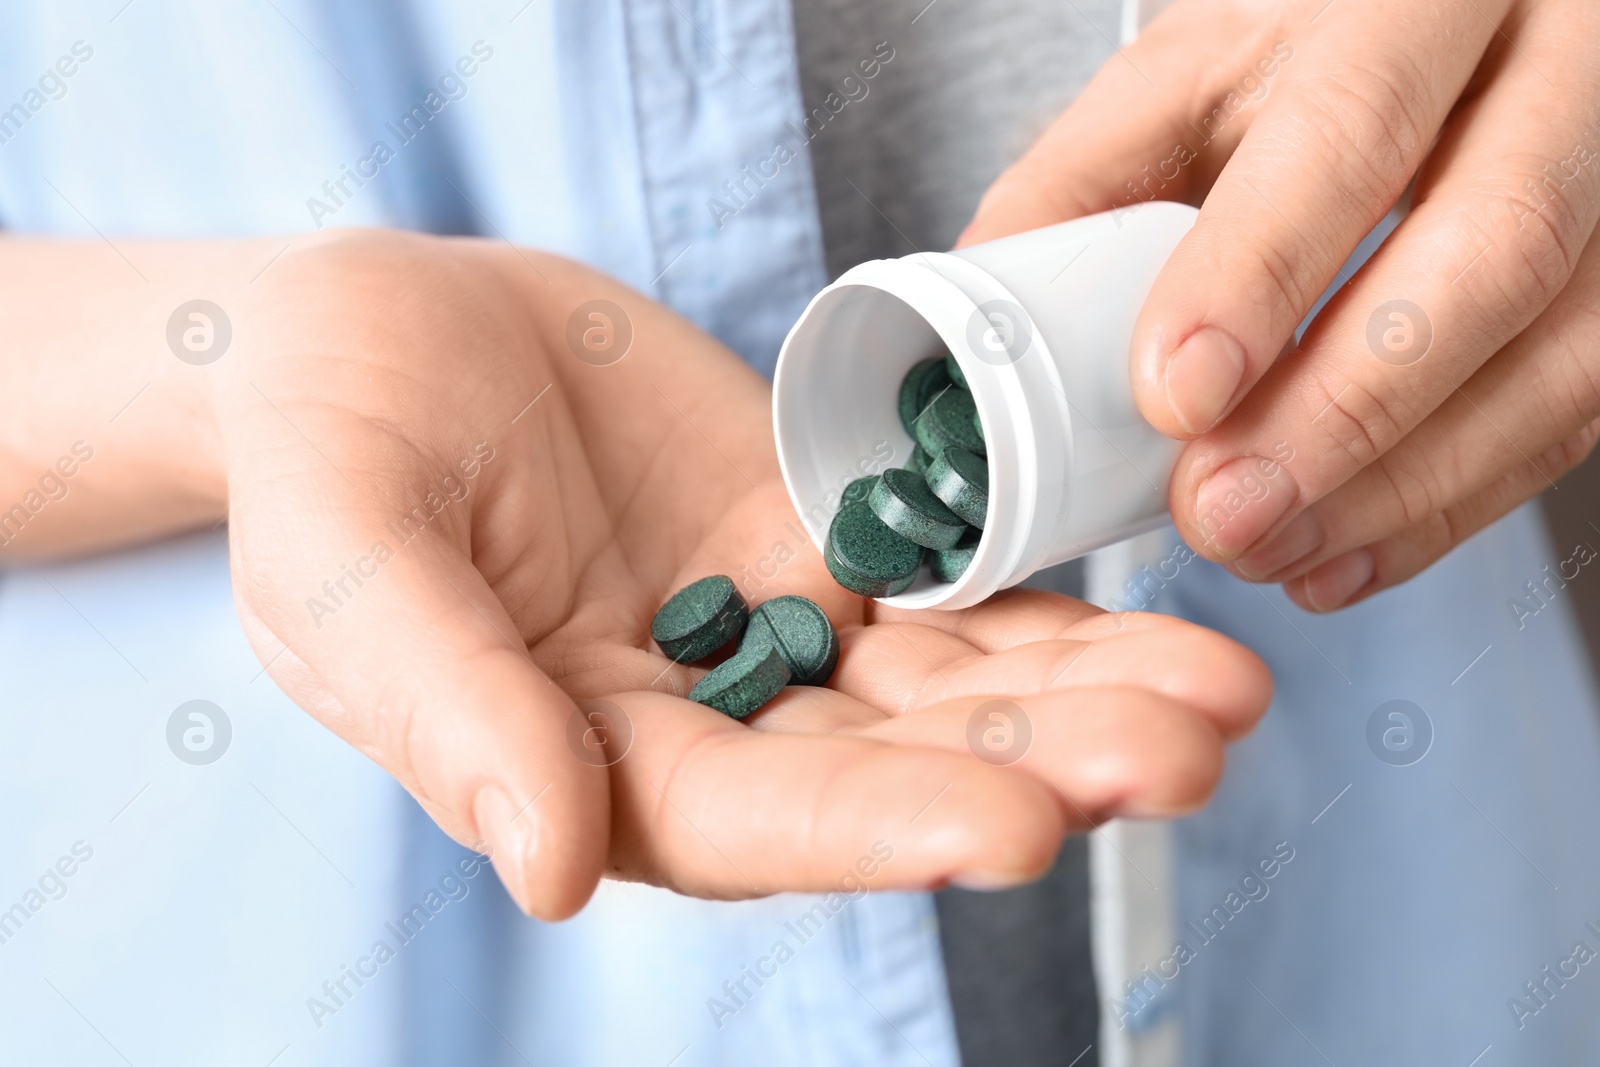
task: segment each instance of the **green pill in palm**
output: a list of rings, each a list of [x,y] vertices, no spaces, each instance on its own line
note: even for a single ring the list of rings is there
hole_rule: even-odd
[[[948,447],[959,447],[982,455],[985,451],[984,441],[977,428],[976,408],[970,394],[951,387],[936,397],[916,420],[914,434],[917,441],[931,456],[938,456]]]
[[[952,386],[944,360],[940,358],[931,358],[922,361],[913,366],[902,381],[899,392],[898,403],[899,416],[903,426],[908,434],[915,435],[914,422],[938,394]]]
[[[777,696],[791,679],[791,672],[775,643],[768,640],[746,641],[735,655],[710,671],[690,690],[689,699],[715,709],[735,719],[743,719]]]
[[[874,475],[855,479],[842,492],[841,506],[853,503],[861,503],[866,501],[873,487],[878,482],[878,476]]]
[[[913,471],[892,468],[884,472],[877,485],[873,487],[868,504],[874,514],[893,532],[918,545],[935,550],[953,548],[968,525],[935,495],[924,478]]]
[[[953,384],[962,389],[969,389],[968,383],[958,362],[953,355],[947,355],[944,360],[946,372]]]
[[[930,553],[930,571],[936,579],[947,582],[953,582],[960,578],[970,564],[977,551],[982,535],[981,529],[970,528],[954,548]]]
[[[956,515],[973,527],[983,528],[987,510],[988,468],[986,460],[964,449],[952,447],[945,450],[931,465],[927,473],[926,483],[931,492]]]
[[[691,662],[702,659],[721,648],[744,631],[750,610],[729,577],[714,575],[697,581],[676,592],[656,614],[651,625],[651,636],[667,656],[677,662]]]
[[[765,602],[752,612],[744,644],[768,639],[775,644],[792,674],[791,684],[820,686],[826,683],[838,663],[839,645],[837,634],[825,613],[818,605],[806,598],[794,595],[784,595]]]
[[[883,523],[867,504],[851,504],[840,510],[831,523],[823,554],[827,568],[841,586],[864,597],[891,596],[903,591],[914,581],[923,556],[922,547],[896,533]]]

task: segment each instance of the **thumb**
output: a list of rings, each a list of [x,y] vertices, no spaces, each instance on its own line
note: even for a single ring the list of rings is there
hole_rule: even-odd
[[[524,911],[545,919],[566,918],[583,906],[599,880],[608,850],[609,786],[604,759],[567,741],[575,704],[529,658],[523,636],[467,555],[467,506],[440,515],[414,536],[372,504],[329,510],[327,501],[350,496],[349,484],[307,485],[307,479],[246,478],[234,496],[230,532],[236,598],[253,644],[289,696],[394,776],[453,837],[490,853],[505,886]]]
[[[974,218],[956,241],[959,248],[1110,209],[1156,199],[1198,202],[1243,134],[1264,82],[1257,61],[1263,54],[1270,59],[1275,20],[1243,3],[1218,5],[1179,1],[1103,65],[1075,100],[1022,157],[1001,174],[982,197]]]

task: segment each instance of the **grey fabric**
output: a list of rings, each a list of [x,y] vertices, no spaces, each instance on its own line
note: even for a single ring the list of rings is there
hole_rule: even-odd
[[[1097,999],[1089,949],[1088,850],[1086,837],[1066,839],[1053,869],[1043,880],[1021,888],[995,892],[979,892],[950,888],[935,894],[947,979],[963,1064],[969,1067],[1095,1067],[1099,1063]]]
[[[1111,51],[1119,30],[1120,0],[838,0],[794,0],[794,14],[804,105],[827,116],[812,119],[810,144],[829,269],[834,276],[861,260],[950,248],[986,188],[1070,102]],[[887,42],[894,54],[873,79],[861,81],[858,63],[871,58],[877,42]],[[834,115],[825,107],[829,93],[846,102]]]
[[[864,260],[949,247],[970,218],[984,189],[1065,107],[1111,50],[1121,9],[1117,0],[1081,0],[1076,4],[1029,0],[795,0],[794,15],[808,130],[828,267],[831,277]],[[1034,885],[994,894],[948,889],[935,895],[948,983],[962,1058],[967,1067],[1093,1067],[1098,1062],[1097,1005],[1089,943],[1089,891],[1086,840],[1067,840],[1050,875]],[[1036,576],[1028,584],[1081,596],[1082,564],[1070,564]]]

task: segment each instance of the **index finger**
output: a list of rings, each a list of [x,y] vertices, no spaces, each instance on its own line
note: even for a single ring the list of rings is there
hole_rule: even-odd
[[[1299,29],[1277,95],[1268,100],[1209,194],[1197,220],[1158,277],[1135,328],[1131,355],[1134,392],[1145,418],[1169,437],[1201,435],[1222,419],[1274,362],[1299,324],[1360,242],[1396,203],[1473,71],[1507,4],[1501,0],[1482,14],[1472,5],[1410,7],[1405,34],[1373,33],[1386,17],[1372,2],[1336,4]]]
[[[1487,361],[1498,356],[1567,287],[1600,213],[1600,183],[1589,168],[1577,166],[1559,189],[1537,185],[1540,161],[1572,159],[1572,145],[1592,109],[1576,69],[1560,60],[1571,45],[1563,9],[1551,4],[1491,51],[1488,64],[1503,64],[1494,81],[1451,117],[1417,183],[1413,209],[1367,264],[1319,312],[1294,358],[1273,368],[1223,425],[1185,449],[1173,473],[1173,516],[1196,549],[1228,560],[1251,554],[1241,573],[1266,574],[1320,548],[1321,523],[1296,518],[1406,439]],[[1451,502],[1447,481],[1431,476],[1449,465],[1440,456],[1420,476],[1386,468],[1384,494],[1412,523]],[[1500,436],[1507,431],[1483,409],[1475,411],[1484,433]]]

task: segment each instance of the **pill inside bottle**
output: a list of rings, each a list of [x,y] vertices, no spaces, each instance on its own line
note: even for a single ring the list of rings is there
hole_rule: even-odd
[[[922,541],[923,564],[909,583],[884,578],[868,585],[883,602],[907,608],[971,606],[1045,568],[1165,524],[1168,481],[1180,446],[1145,423],[1133,400],[1127,363],[1134,323],[1160,269],[1198,213],[1187,205],[1149,202],[947,253],[926,253],[859,264],[816,295],[783,344],[774,378],[774,419],[780,465],[796,512],[819,550],[827,554],[834,517],[843,508],[879,499],[881,511]],[[936,511],[898,474],[899,495],[855,484],[893,469],[946,479],[954,501],[957,477],[938,461],[950,447],[985,461],[981,528],[974,524],[976,469],[969,458],[956,458],[968,475],[959,506]],[[938,417],[908,424],[907,407],[937,406]],[[947,361],[949,366],[917,372],[930,380],[907,382],[913,369]]]

